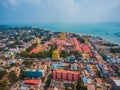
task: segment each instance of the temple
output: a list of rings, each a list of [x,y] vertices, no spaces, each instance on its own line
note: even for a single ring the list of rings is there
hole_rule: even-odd
[[[58,51],[54,50],[56,51],[53,51],[52,57],[53,59],[57,59],[57,61],[60,57]]]
[[[90,54],[91,51],[88,45],[88,41],[86,37],[85,40],[85,44],[81,43],[76,39],[78,38],[72,37],[74,38],[66,37],[66,36],[64,32],[61,33],[59,38],[51,38],[51,40],[44,43],[45,44],[40,44],[40,39],[38,38],[36,38],[36,43],[38,44],[36,48],[35,48],[29,53],[38,53],[40,51],[44,51],[47,47],[48,49],[49,45],[54,45],[54,43],[57,47],[57,48],[54,52],[53,50],[52,58],[55,59],[59,59],[60,58],[59,53],[60,55],[61,51],[65,51],[66,53],[75,52],[77,51],[79,53],[83,53],[83,56],[87,57],[91,55]]]

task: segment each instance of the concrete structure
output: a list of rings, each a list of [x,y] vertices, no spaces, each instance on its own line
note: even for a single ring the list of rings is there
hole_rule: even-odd
[[[41,85],[41,80],[39,79],[28,79],[30,80],[25,80],[21,83],[20,87],[21,86],[18,90],[39,90],[39,89]]]
[[[44,70],[31,69],[27,69],[29,70],[25,70],[26,74],[26,77],[36,78],[44,76],[44,72],[45,74]]]
[[[52,64],[51,68],[53,69],[57,69],[62,67],[63,65],[64,67],[64,63],[62,62],[56,64]]]
[[[67,80],[67,71],[63,71],[65,72],[62,72],[62,78],[63,80]]]
[[[80,48],[82,48],[82,52],[86,53],[90,53],[90,48],[86,45],[84,45]]]
[[[79,72],[74,72],[73,76],[73,80],[76,81],[79,79]]]
[[[61,71],[57,71],[57,79],[61,79],[62,77],[62,72]]]
[[[72,78],[73,74],[71,71],[68,71],[68,80],[71,81],[73,80],[73,76]]]
[[[57,71],[53,71],[53,78],[56,79],[57,77]]]
[[[79,78],[81,78],[81,76],[79,72],[72,71],[60,70],[53,70],[52,75],[54,79],[64,80],[73,81],[78,81]]]

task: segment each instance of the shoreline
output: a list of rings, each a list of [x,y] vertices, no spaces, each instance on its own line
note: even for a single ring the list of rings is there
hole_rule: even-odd
[[[99,32],[94,32],[91,30],[90,29],[88,33],[87,34],[87,30],[83,30],[79,31],[79,29],[76,33],[76,30],[72,31],[72,28],[70,31],[69,29],[66,31],[59,29],[61,30],[53,29],[53,28],[57,26],[55,26],[50,29],[47,29],[50,28],[50,26],[48,27],[46,24],[46,28],[44,27],[43,29],[42,25],[40,28],[40,26],[26,25],[11,25],[13,24],[9,25],[5,24],[0,24],[0,26],[3,25],[10,27],[26,27],[37,28],[42,29],[46,31],[57,32],[68,32],[77,34],[82,35],[90,36],[99,37],[108,42],[120,45],[119,39],[120,37],[118,37],[114,34],[118,32],[116,31],[112,33],[106,32],[102,33],[104,32],[97,33]]]

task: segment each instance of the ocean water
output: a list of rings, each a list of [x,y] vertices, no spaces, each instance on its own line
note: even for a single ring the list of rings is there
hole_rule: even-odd
[[[63,32],[61,31],[66,32],[74,32],[76,33],[90,35],[97,36],[101,37],[106,40],[112,43],[115,43],[120,45],[120,36],[119,38],[116,34],[115,36],[115,33],[120,32],[120,23],[38,23],[36,24],[19,24],[17,25],[26,26],[38,27],[40,28],[53,31],[58,31]]]

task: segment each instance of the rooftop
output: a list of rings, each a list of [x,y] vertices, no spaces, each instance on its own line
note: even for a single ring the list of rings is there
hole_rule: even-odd
[[[115,82],[116,86],[120,86],[120,80],[112,80]]]
[[[38,85],[40,82],[40,80],[24,80],[24,84],[25,84]]]

